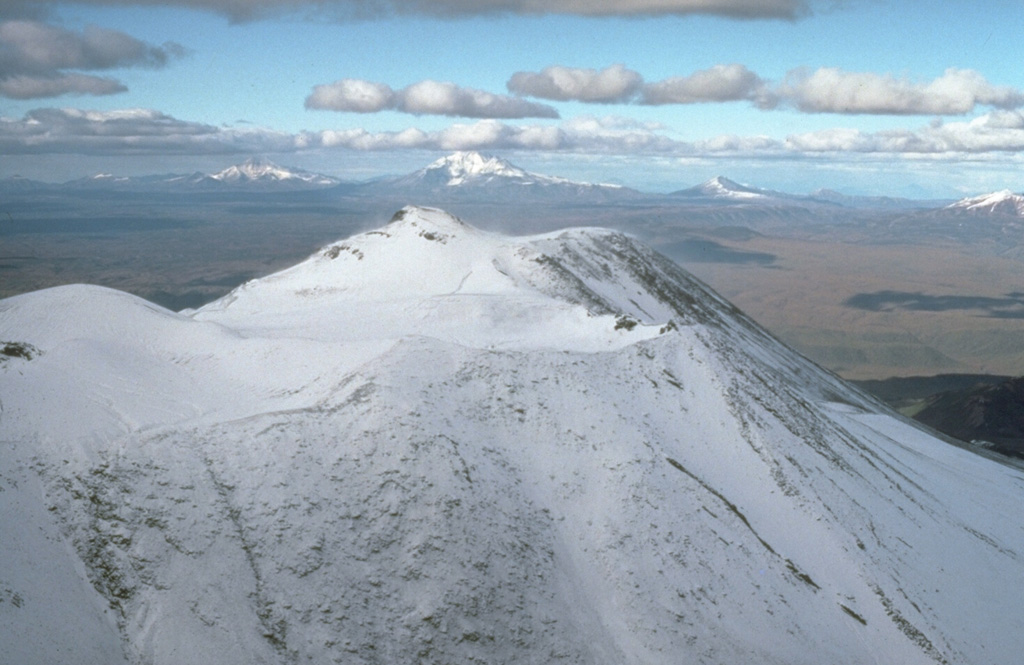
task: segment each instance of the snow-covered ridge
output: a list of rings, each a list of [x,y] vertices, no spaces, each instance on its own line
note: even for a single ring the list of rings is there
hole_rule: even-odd
[[[483,232],[440,210],[408,206],[383,228],[332,243],[292,268],[250,282],[195,313],[173,313],[122,292],[77,284],[0,300],[0,342],[19,344],[0,366],[0,641],[10,662],[130,665],[349,663],[535,663],[709,665],[728,663],[959,665],[1016,663],[1020,644],[1020,589],[1024,584],[1024,532],[1018,518],[1024,473],[939,441],[786,348],[678,266],[625,234],[592,228],[516,238]]]
[[[978,196],[965,198],[946,207],[947,210],[958,210],[971,212],[1011,214],[1020,216],[1024,216],[1024,196],[1007,189]]]
[[[551,348],[598,349],[615,347],[653,335],[678,314],[645,296],[629,295],[630,277],[615,270],[597,279],[583,280],[572,271],[580,269],[552,257],[548,251],[568,245],[582,248],[614,238],[621,244],[636,245],[635,241],[605,229],[585,229],[532,237],[513,238],[481,231],[438,209],[406,206],[386,227],[331,244],[297,266],[246,284],[194,313],[194,319],[211,321],[260,334],[316,336],[339,341],[397,340],[409,335],[426,335],[461,344],[489,348]],[[615,327],[617,318],[626,314],[641,324],[627,330]]]

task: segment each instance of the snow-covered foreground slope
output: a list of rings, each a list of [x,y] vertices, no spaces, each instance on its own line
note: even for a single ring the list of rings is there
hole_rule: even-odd
[[[0,301],[0,340],[21,345],[0,364],[0,641],[18,663],[601,663],[930,663],[1009,664],[1017,660],[1021,635],[1024,529],[1018,517],[1024,474],[933,439],[780,345],[678,267],[624,235],[589,228],[520,239],[482,233],[438,211],[408,207],[387,227],[328,246],[299,266],[247,284],[199,311],[176,315],[124,294],[95,287],[63,287]]]

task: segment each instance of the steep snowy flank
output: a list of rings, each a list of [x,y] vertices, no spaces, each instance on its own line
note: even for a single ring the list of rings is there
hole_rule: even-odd
[[[383,228],[333,243],[290,269],[253,281],[194,313],[173,313],[110,289],[72,285],[0,301],[0,369],[0,643],[21,663],[241,664],[346,663],[534,663],[1007,664],[1019,657],[1024,531],[1017,514],[1024,490],[1024,473],[937,440],[784,347],[675,264],[624,234],[593,228],[516,238],[482,232],[439,210],[409,207]]]
[[[949,205],[945,209],[953,211],[961,211],[979,214],[1005,214],[1017,216],[1024,216],[1024,197],[1009,190],[1004,190],[979,196],[966,198]]]

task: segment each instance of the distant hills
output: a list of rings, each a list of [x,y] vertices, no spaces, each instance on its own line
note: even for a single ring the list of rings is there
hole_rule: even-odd
[[[994,384],[980,383],[966,390],[954,390],[931,396],[915,418],[941,431],[964,441],[974,441],[1003,453],[1024,458],[1024,377],[1016,377]]]
[[[45,183],[15,176],[0,180],[0,194],[27,195],[40,191],[55,192],[109,191],[130,192],[259,192],[266,193],[320,190],[345,196],[502,202],[506,201],[562,203],[655,202],[691,206],[731,206],[744,208],[779,207],[817,208],[828,207],[863,210],[922,212],[943,217],[977,216],[1024,217],[1024,195],[1005,190],[959,200],[955,202],[874,196],[851,196],[824,188],[802,196],[741,183],[719,174],[703,183],[664,194],[643,192],[619,185],[583,182],[528,171],[500,157],[472,151],[457,151],[409,174],[366,182],[347,182],[332,176],[280,165],[259,156],[215,173],[120,176],[104,173],[59,184]]]
[[[109,189],[127,191],[213,190],[236,189],[262,190],[266,191],[325,188],[339,185],[342,181],[336,178],[291,167],[280,166],[264,158],[253,157],[240,164],[231,166],[221,171],[211,174],[196,172],[189,174],[173,174],[150,176],[116,176],[109,174],[100,174],[64,183],[56,188],[85,189]]]

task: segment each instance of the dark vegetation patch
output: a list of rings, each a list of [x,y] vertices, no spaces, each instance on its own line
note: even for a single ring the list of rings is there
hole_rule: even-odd
[[[777,552],[765,541],[760,537],[750,524],[744,514],[739,510],[737,506],[724,497],[721,493],[716,490],[688,470],[681,464],[673,458],[666,458],[669,464],[695,481],[721,501],[751,532],[769,553],[777,556]]]
[[[785,561],[788,569],[795,577],[809,586],[817,590],[820,590],[820,586],[816,584],[812,578],[797,567],[788,557]]]
[[[937,312],[960,311],[977,312],[980,317],[1001,319],[1024,319],[1024,292],[1011,292],[1002,297],[992,297],[965,295],[929,295],[919,292],[910,292],[890,290],[884,290],[871,293],[860,293],[846,299],[842,304],[848,307],[872,312],[903,311]]]
[[[714,241],[701,239],[688,239],[659,247],[659,250],[676,260],[686,263],[717,263],[766,266],[774,264],[777,258],[775,254],[751,251],[731,248]]]
[[[687,469],[675,459],[666,456],[666,461],[672,466],[692,479],[717,498],[731,512],[736,516],[770,554],[784,561],[789,572],[797,579],[816,591],[821,589],[808,574],[804,573],[789,557],[784,559],[771,545],[760,536],[737,506],[730,501],[723,495]]]
[[[0,361],[9,358],[17,358],[25,360],[30,360],[41,353],[36,348],[30,344],[19,342],[8,342],[0,341]]]
[[[614,328],[616,330],[624,329],[622,330],[630,331],[638,325],[638,321],[627,316],[623,315],[617,318]]]
[[[948,665],[949,661],[944,656],[930,641],[923,633],[912,624],[900,613],[891,599],[887,597],[880,587],[875,586],[874,590],[881,602],[887,614],[896,626],[927,655],[937,662],[944,665]]]
[[[850,608],[843,604],[839,604],[840,608],[846,613],[850,616],[855,619],[863,625],[867,625],[867,621],[860,615]]]

